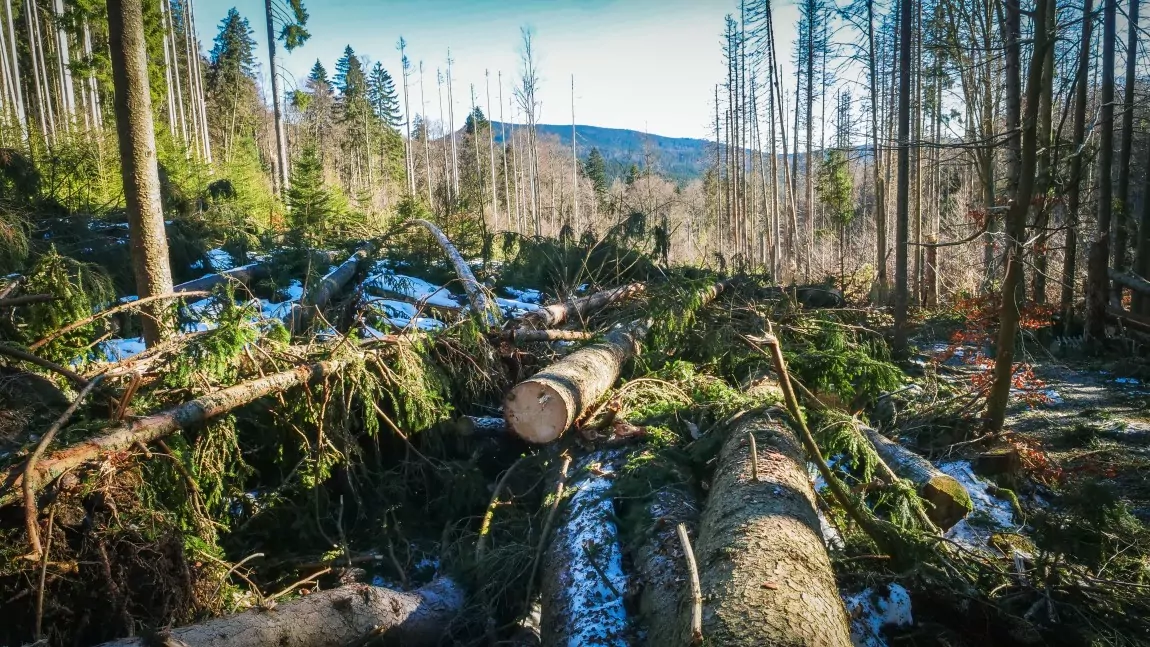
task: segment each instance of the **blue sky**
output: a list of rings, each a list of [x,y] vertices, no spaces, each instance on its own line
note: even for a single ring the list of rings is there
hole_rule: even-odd
[[[311,17],[307,26],[313,38],[287,57],[279,50],[290,88],[292,76],[302,82],[318,57],[330,73],[348,43],[362,58],[383,63],[400,84],[400,56],[395,46],[401,34],[406,40],[412,65],[424,62],[426,102],[432,119],[439,117],[435,68],[445,69],[448,47],[452,54],[456,124],[460,124],[470,105],[470,84],[474,83],[477,103],[486,110],[485,70],[490,70],[494,118],[499,118],[497,72],[503,71],[505,103],[510,101],[510,86],[518,77],[521,26],[530,25],[535,31],[542,83],[538,95],[542,103],[541,123],[569,123],[571,119],[571,74],[575,76],[575,114],[577,123],[640,130],[667,136],[712,138],[714,85],[726,74],[719,43],[725,13],[738,13],[737,0],[304,0]],[[268,74],[263,0],[198,0],[195,4],[197,26],[204,49],[209,50],[221,19],[233,5],[252,23],[265,82]],[[781,53],[789,51],[794,32],[795,9],[788,5],[777,10],[776,26]],[[420,113],[418,67],[410,86],[412,113]]]

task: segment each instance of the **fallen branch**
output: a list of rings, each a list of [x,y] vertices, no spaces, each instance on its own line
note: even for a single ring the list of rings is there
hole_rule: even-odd
[[[349,585],[311,594],[268,610],[256,609],[172,630],[153,639],[129,638],[106,643],[101,647],[143,647],[154,644],[175,645],[186,647],[279,647],[283,646],[344,647],[365,637],[382,638],[388,643],[412,646],[437,645],[451,622],[462,609],[464,596],[451,579],[441,578],[413,592],[400,592],[363,584]]]
[[[737,647],[769,645],[820,645],[830,647],[851,646],[848,622],[822,535],[801,445],[788,427],[764,413],[743,417],[729,433],[720,452],[695,547],[703,602],[702,632],[709,644]],[[752,481],[749,435],[755,435],[760,452],[760,480]],[[676,644],[689,644],[695,636],[683,636]]]
[[[639,591],[638,602],[639,616],[644,623],[648,645],[681,645],[684,633],[694,634],[689,617],[680,611],[691,601],[690,590],[683,586],[690,578],[692,569],[688,562],[694,555],[687,555],[676,528],[697,527],[699,512],[698,505],[688,483],[668,483],[654,492],[646,506],[645,522],[637,534],[643,539],[636,544],[632,552],[632,561]]]
[[[57,419],[42,437],[27,461],[23,473],[22,491],[24,499],[26,528],[33,555],[37,557],[46,559],[46,555],[40,544],[38,528],[38,518],[39,512],[35,499],[35,468],[37,463],[58,432],[72,416],[84,400],[99,383],[102,378],[96,378],[87,384],[69,406]]]
[[[4,298],[0,298],[0,308],[7,307],[13,307],[23,305],[48,302],[56,300],[58,296],[50,294],[35,294]]]
[[[30,350],[35,350],[70,332],[87,325],[95,321],[127,310],[131,310],[148,303],[161,300],[184,299],[191,297],[203,297],[210,296],[210,292],[204,291],[177,292],[149,296],[125,303],[103,310],[83,319],[67,325],[28,346]]]
[[[638,283],[633,283],[564,302],[545,306],[526,314],[520,319],[523,323],[536,328],[553,328],[571,320],[583,320],[592,314],[619,301],[631,298],[642,293],[645,285]]]
[[[102,434],[76,443],[52,453],[36,464],[34,491],[55,479],[65,471],[109,453],[124,451],[136,443],[146,444],[202,423],[262,397],[339,372],[348,364],[348,360],[331,360],[296,368],[232,386],[197,398],[174,407],[106,429]],[[0,496],[0,508],[17,501],[16,492],[23,487],[23,464],[6,470]]]
[[[1110,280],[1117,284],[1144,295],[1150,295],[1150,281],[1131,272],[1123,272],[1110,268],[1108,272]]]
[[[626,575],[623,570],[622,553],[611,496],[612,476],[623,455],[620,451],[601,450],[588,455],[580,462],[569,486],[573,492],[562,513],[555,536],[545,556],[542,567],[542,636],[544,645],[594,645],[598,647],[626,647],[628,620],[622,591],[626,590]]]
[[[173,292],[187,292],[210,291],[220,284],[231,283],[248,284],[253,281],[270,275],[270,266],[265,263],[254,263],[213,274],[209,274],[196,279],[179,284],[173,288]]]
[[[0,344],[0,355],[4,355],[15,359],[33,364],[61,375],[71,380],[82,388],[88,385],[89,381],[73,371],[60,365],[40,357],[12,347],[4,344]]]
[[[413,222],[424,227],[433,235],[452,263],[467,295],[473,311],[489,326],[496,327],[500,325],[502,318],[500,311],[489,300],[486,293],[475,277],[470,267],[466,261],[447,237],[436,225],[426,220],[418,219]]]
[[[677,534],[681,544],[688,573],[690,588],[690,623],[691,645],[699,645],[703,642],[702,623],[702,595],[700,579],[697,566],[687,530],[686,524],[680,522],[676,527]]]
[[[973,505],[969,494],[958,480],[940,471],[924,458],[882,435],[876,430],[860,423],[856,426],[874,446],[878,454],[894,473],[914,484],[921,497],[932,505],[926,509],[927,516],[945,532],[972,511]]]

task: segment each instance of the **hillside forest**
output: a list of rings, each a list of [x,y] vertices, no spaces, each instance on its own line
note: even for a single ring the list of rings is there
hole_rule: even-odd
[[[307,0],[265,0],[259,15],[197,13],[194,0],[0,0],[0,645],[330,646],[397,645],[641,646],[1150,645],[1150,156],[1150,39],[1135,0],[733,0],[724,20],[698,28],[724,73],[687,102],[707,106],[706,140],[578,123],[577,77],[547,62],[547,41],[528,24],[518,30],[516,66],[461,80],[450,49],[438,60],[414,60],[401,33],[350,44],[297,79],[283,61],[313,58],[312,14],[336,9]],[[542,105],[542,91],[570,85],[570,106]]]

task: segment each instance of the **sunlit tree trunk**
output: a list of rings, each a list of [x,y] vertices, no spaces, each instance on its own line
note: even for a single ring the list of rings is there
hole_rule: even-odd
[[[433,203],[431,184],[430,147],[430,127],[427,117],[427,106],[425,97],[424,84],[423,61],[421,60],[419,64],[420,80],[420,94],[423,132],[422,133],[425,163],[425,174],[428,204],[430,207]]]
[[[902,0],[900,9],[899,26],[900,37],[899,62],[898,118],[898,165],[896,219],[894,307],[894,353],[900,357],[905,356],[907,348],[908,280],[908,241],[910,173],[910,118],[911,66],[913,11],[912,0]]]
[[[173,287],[164,225],[147,65],[142,0],[108,0],[109,35],[115,96],[115,108],[125,199],[129,222],[129,235],[138,296],[142,298],[171,292]],[[145,343],[151,347],[168,333],[168,317],[162,305],[146,308],[142,323]]]
[[[1115,205],[1117,210],[1112,267],[1119,272],[1127,270],[1127,246],[1132,225],[1130,190],[1134,119],[1134,94],[1137,76],[1137,66],[1139,0],[1130,0],[1127,15],[1128,27],[1122,120],[1122,136],[1118,166],[1118,184]],[[1121,302],[1122,288],[1115,282],[1113,290],[1116,301]]]
[[[273,114],[276,143],[276,167],[279,178],[278,185],[281,197],[286,201],[288,189],[290,189],[289,164],[286,135],[284,128],[283,114],[276,51],[276,37],[273,16],[273,9],[272,0],[265,0],[265,8],[271,88],[273,103]]]
[[[1088,339],[1101,340],[1105,334],[1105,321],[1109,282],[1108,278],[1109,250],[1112,222],[1113,197],[1112,178],[1114,114],[1115,54],[1117,0],[1103,0],[1103,49],[1099,128],[1098,187],[1098,200],[1097,233],[1089,253],[1086,298],[1086,325],[1085,334]]]

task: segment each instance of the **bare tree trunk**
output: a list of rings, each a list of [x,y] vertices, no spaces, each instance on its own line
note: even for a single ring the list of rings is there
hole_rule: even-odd
[[[1098,189],[1098,221],[1096,238],[1092,245],[1088,266],[1085,335],[1087,339],[1101,340],[1105,335],[1105,320],[1109,289],[1107,275],[1112,219],[1113,196],[1112,177],[1114,114],[1115,54],[1117,0],[1103,0],[1103,52],[1099,126],[1100,130],[1098,168],[1099,172]]]
[[[876,272],[874,300],[879,303],[885,302],[888,289],[886,254],[886,234],[887,226],[886,219],[885,188],[881,174],[882,148],[881,133],[878,120],[880,111],[877,66],[876,61],[877,57],[874,30],[874,0],[866,0],[867,15],[868,63],[869,86],[871,106],[871,131],[873,147],[873,156],[872,165],[875,196],[876,248],[875,266]]]
[[[493,114],[491,104],[490,81],[489,70],[485,69],[486,96],[487,96],[486,108],[488,120],[490,176],[491,180],[492,227],[498,229],[499,214],[495,160],[494,145],[494,129],[490,122],[494,115]],[[500,120],[502,123],[502,116]]]
[[[403,592],[362,584],[347,585],[315,593],[277,606],[272,610],[255,609],[171,630],[159,642],[194,647],[341,647],[379,641],[416,647],[438,645],[446,629],[462,610],[464,595],[454,582],[446,578],[440,578],[415,591]],[[106,643],[101,647],[140,647],[155,644],[153,640],[129,638]]]
[[[420,94],[423,131],[422,135],[425,161],[425,175],[428,203],[429,207],[434,204],[432,194],[431,181],[430,150],[430,127],[427,117],[427,108],[424,89],[423,61],[421,60],[419,64],[420,80]]]
[[[768,414],[748,415],[731,430],[723,445],[700,524],[701,531],[695,546],[703,594],[703,634],[705,643],[730,647],[770,645],[817,645],[843,647],[851,645],[848,623],[821,532],[812,489],[801,447],[793,432]],[[757,456],[752,459],[748,435],[754,437]],[[752,463],[758,463],[758,479],[752,473]]]
[[[910,113],[912,29],[913,13],[912,0],[901,0],[899,29],[900,35],[898,117],[898,168],[896,217],[894,335],[893,350],[897,356],[904,356],[907,350],[908,282],[908,238],[910,166]]]
[[[1140,278],[1150,276],[1150,173],[1147,173],[1143,194],[1143,201],[1141,218],[1138,231],[1135,265],[1135,272]],[[1144,293],[1135,291],[1132,296],[1132,311],[1139,315],[1150,315],[1150,293]],[[1149,160],[1146,168],[1150,168]]]
[[[290,178],[286,136],[283,117],[282,103],[276,54],[276,36],[274,26],[272,0],[265,0],[269,63],[273,104],[274,126],[276,141],[276,168],[280,181],[278,187],[281,197],[286,201],[288,192],[290,188]]]
[[[73,81],[71,74],[68,35],[63,26],[64,5],[62,0],[54,0],[54,21],[56,25],[56,36],[60,86],[65,119],[65,123],[69,126],[74,122],[75,112],[75,97]]]
[[[30,144],[29,139],[29,127],[26,107],[22,87],[17,50],[17,43],[14,25],[14,17],[11,0],[5,0],[7,32],[8,36],[8,44],[11,60],[11,71],[13,78],[13,87],[15,92],[16,108],[17,117],[20,123],[25,142]]]
[[[437,67],[437,83],[439,103],[441,136],[441,146],[443,154],[444,164],[444,174],[443,178],[444,190],[449,202],[453,201],[457,197],[454,188],[453,177],[449,163],[447,142],[445,138],[449,136],[443,105],[442,80],[441,70]],[[454,140],[454,133],[449,134]]]
[[[426,220],[415,220],[414,222],[426,228],[435,238],[452,263],[469,299],[472,311],[491,327],[499,326],[501,319],[498,308],[489,301],[482,285],[478,282],[466,261],[443,232],[434,224]]]
[[[42,134],[50,143],[53,141],[54,121],[51,115],[51,99],[46,95],[49,91],[46,78],[42,70],[42,48],[38,47],[36,36],[35,6],[33,2],[25,0],[24,5],[28,35],[27,39],[32,68],[33,86],[36,98],[38,115]]]
[[[576,299],[542,307],[526,314],[522,319],[525,324],[538,328],[553,328],[571,321],[579,321],[581,324],[583,319],[614,303],[631,298],[641,293],[645,287],[640,283],[634,283],[603,291]]]
[[[512,228],[511,221],[512,217],[511,208],[511,189],[510,185],[511,179],[508,171],[507,154],[509,144],[503,110],[504,106],[502,91],[502,79],[500,70],[498,76],[500,111],[502,159],[505,188],[504,196],[505,200],[505,207],[507,215],[507,229],[509,232]],[[515,223],[518,224],[517,218]]]
[[[200,131],[205,159],[209,164],[213,162],[206,109],[206,97],[203,86],[203,77],[198,40],[196,40],[196,31],[193,0],[186,0],[187,22],[188,31],[187,36],[192,55],[191,60],[194,64],[193,78],[200,123]]]
[[[108,5],[111,58],[115,91],[115,107],[125,198],[129,221],[129,235],[138,296],[142,298],[171,292],[173,287],[161,199],[157,159],[147,67],[142,2],[138,0],[109,0]],[[149,346],[158,343],[169,331],[169,318],[160,306],[148,306],[142,319],[144,341]]]
[[[993,432],[1002,431],[1014,370],[1013,361],[1021,307],[1017,292],[1018,284],[1024,280],[1023,261],[1026,232],[1026,218],[1036,182],[1038,105],[1042,86],[1042,72],[1050,39],[1046,17],[1055,0],[1038,0],[1034,21],[1035,27],[1034,49],[1027,81],[1026,111],[1022,125],[1022,155],[1019,168],[1019,182],[1007,217],[1006,230],[1008,240],[1006,277],[1003,284],[993,384],[988,395],[985,423],[987,429]],[[1007,11],[1021,12],[1018,2],[1008,2]]]
[[[1047,248],[1049,237],[1047,230],[1049,221],[1050,207],[1045,199],[1051,180],[1052,150],[1056,144],[1053,138],[1053,101],[1054,47],[1047,47],[1046,58],[1044,62],[1038,119],[1038,138],[1039,154],[1035,195],[1041,199],[1036,209],[1035,228],[1037,230],[1034,248],[1033,300],[1039,304],[1046,303],[1048,260]],[[1051,34],[1051,38],[1055,38],[1056,18],[1053,12],[1048,12],[1046,30]]]
[[[177,116],[179,125],[179,132],[182,143],[187,144],[189,136],[184,100],[183,85],[180,71],[178,47],[172,12],[168,0],[162,0],[163,12],[163,20],[165,32],[170,39],[171,51],[172,70],[176,95]]]
[[[175,56],[169,54],[169,40],[171,35],[167,27],[166,17],[167,13],[167,0],[160,0],[159,7],[161,14],[161,38],[164,76],[165,80],[165,94],[167,109],[168,129],[174,140],[177,136],[175,96],[172,69],[175,63]],[[271,28],[269,23],[269,33]]]
[[[452,74],[452,66],[453,62],[450,52],[448,48],[447,65],[448,109],[451,144],[452,176],[452,182],[454,195],[459,196],[459,161],[456,140],[456,134],[454,124],[454,108]]]
[[[1122,120],[1122,137],[1118,165],[1118,186],[1116,199],[1117,217],[1113,255],[1111,266],[1114,270],[1121,272],[1127,269],[1127,247],[1132,223],[1130,191],[1134,117],[1134,98],[1137,75],[1137,64],[1139,0],[1130,0],[1127,16],[1128,27]],[[1116,303],[1121,303],[1122,289],[1115,285],[1113,290]]]
[[[1069,323],[1073,313],[1076,269],[1079,217],[1083,162],[1090,62],[1090,49],[1092,40],[1093,12],[1093,0],[1084,0],[1080,52],[1078,62],[1073,127],[1073,151],[1067,191],[1067,221],[1060,301],[1060,309],[1064,322]]]
[[[406,184],[409,197],[416,194],[415,176],[415,166],[414,155],[411,149],[411,115],[409,99],[409,87],[410,63],[405,54],[406,44],[402,36],[399,41],[401,56],[401,70],[403,78],[404,106],[404,120],[406,132],[405,145],[405,154]]]

